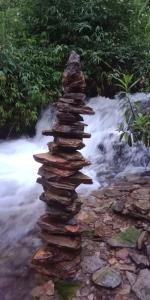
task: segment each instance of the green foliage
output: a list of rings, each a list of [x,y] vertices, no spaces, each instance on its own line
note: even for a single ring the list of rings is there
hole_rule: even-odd
[[[131,0],[127,1],[123,0],[78,0],[74,1],[66,0],[29,0],[25,1],[21,0],[0,0],[0,7],[0,103],[0,123],[1,130],[0,135],[4,134],[5,136],[28,131],[28,132],[33,128],[40,110],[50,102],[55,100],[61,91],[61,75],[69,53],[73,49],[77,51],[83,59],[83,69],[85,73],[88,86],[89,95],[92,95],[93,91],[107,95],[117,92],[121,88],[114,85],[113,77],[118,69],[123,73],[136,74],[136,77],[140,79],[135,87],[149,91],[150,69],[150,10],[149,1],[145,0]]]
[[[130,98],[130,94],[132,90],[133,87],[138,83],[139,79],[133,82],[133,75],[126,74],[122,74],[122,78],[120,79],[121,78],[114,76],[118,83],[119,82],[118,86],[120,87],[123,92],[125,98],[125,102],[126,108],[125,113],[126,123],[122,122],[119,127],[119,131],[121,131],[120,140],[125,139],[129,146],[132,146],[134,143],[141,142],[147,147],[149,147],[150,145],[150,116],[148,112],[142,111],[141,106],[139,102],[132,103]]]
[[[63,281],[60,281],[56,282],[56,287],[58,291],[60,296],[61,296],[63,300],[71,300],[72,298],[75,294],[77,290],[81,287],[81,283],[78,281],[74,281],[67,280]]]

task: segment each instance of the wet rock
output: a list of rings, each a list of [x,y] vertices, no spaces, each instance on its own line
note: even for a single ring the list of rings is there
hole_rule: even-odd
[[[112,268],[108,267],[104,267],[99,270],[98,270],[93,274],[92,279],[95,284],[101,287],[111,288],[115,288],[119,286],[121,283],[121,277],[120,272],[119,272]]]
[[[36,298],[41,299],[41,295],[42,297],[46,297],[53,296],[54,294],[54,285],[53,281],[49,280],[49,281],[42,285],[35,287],[31,292],[32,297],[38,299]]]
[[[69,124],[74,123],[79,121],[83,121],[83,117],[79,115],[73,113],[69,113],[65,112],[66,113],[61,112],[57,112],[56,114],[57,118],[59,121],[60,122],[64,124]]]
[[[141,250],[143,248],[144,244],[146,241],[148,237],[148,233],[146,231],[142,231],[142,232],[139,237],[138,240],[138,245],[137,245],[139,250]]]
[[[126,270],[126,275],[129,282],[131,286],[135,283],[137,277],[134,273],[127,271]]]
[[[128,257],[129,253],[128,249],[124,248],[116,252],[116,257],[122,259],[122,260],[126,260]]]
[[[76,150],[80,149],[79,150],[83,148],[85,145],[82,141],[81,139],[69,139],[61,137],[57,137],[56,140],[56,144],[60,147],[64,149],[72,150]]]
[[[72,225],[68,223],[63,224],[58,221],[56,221],[49,217],[49,215],[48,214],[41,217],[40,218],[38,222],[39,226],[44,230],[52,234],[56,234],[73,235],[80,235],[82,231],[82,227],[77,224]]]
[[[78,114],[86,114],[93,115],[94,113],[92,109],[92,108],[85,106],[87,107],[82,106],[84,107],[75,107],[72,105],[71,105],[64,103],[58,103],[57,105],[58,111],[63,112]]]
[[[150,264],[148,258],[144,255],[140,254],[136,251],[129,251],[129,255],[136,265],[140,267],[141,268],[148,267]]]
[[[132,289],[136,295],[140,300],[150,300],[150,270],[146,269],[140,271],[136,281],[132,286]]]
[[[141,232],[140,230],[133,226],[129,227],[125,230],[121,232],[113,237],[107,240],[107,242],[111,247],[134,248],[135,248],[139,237]]]
[[[105,266],[106,264],[106,263],[102,258],[101,260],[98,256],[94,255],[92,256],[86,256],[83,258],[82,267],[84,273],[92,273],[101,268]]]
[[[45,233],[47,232],[42,232],[41,237],[42,235],[43,240],[45,240],[48,244],[52,245],[56,245],[58,248],[63,247],[61,248],[66,248],[74,250],[76,250],[80,249],[81,245],[81,241],[80,237],[72,237],[50,234],[52,235]]]

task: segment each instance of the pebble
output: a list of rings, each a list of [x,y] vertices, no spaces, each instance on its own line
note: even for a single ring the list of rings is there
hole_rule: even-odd
[[[121,277],[120,272],[112,268],[107,266],[108,267],[104,267],[99,270],[98,270],[93,274],[92,279],[95,284],[102,287],[110,288],[114,288],[118,287],[121,283]]]

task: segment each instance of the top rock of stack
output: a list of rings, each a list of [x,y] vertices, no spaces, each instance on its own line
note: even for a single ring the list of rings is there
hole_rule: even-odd
[[[80,60],[80,56],[74,51],[72,51],[69,57],[69,59],[67,63],[67,66],[64,72],[63,77],[62,83],[63,87],[64,93],[76,93],[76,92],[80,93],[84,93],[85,88],[86,84],[85,83],[85,79],[83,74],[81,70]]]

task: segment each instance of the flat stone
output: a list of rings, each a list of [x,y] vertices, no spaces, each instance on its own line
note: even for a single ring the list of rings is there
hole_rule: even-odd
[[[31,292],[31,296],[35,298],[43,296],[45,297],[46,296],[50,296],[54,295],[54,285],[53,281],[49,280],[49,281],[45,283],[42,285],[35,287]]]
[[[59,263],[64,261],[68,262],[74,260],[77,256],[78,255],[80,250],[78,251],[72,251],[72,249],[59,248],[55,246],[45,245],[38,249],[36,253],[34,255],[32,259],[32,264],[36,265],[40,265],[43,266],[48,264]]]
[[[135,274],[132,272],[126,271],[126,275],[129,282],[131,286],[134,284],[137,278],[136,274]]]
[[[83,107],[85,106],[78,108],[80,107],[75,107],[65,103],[57,103],[57,107],[59,111],[71,113],[78,114],[84,114],[93,115],[95,114],[92,108],[91,108],[87,106]]]
[[[51,245],[55,245],[59,248],[66,248],[74,250],[77,250],[81,248],[81,238],[79,237],[73,237],[63,236],[59,235],[49,234],[45,232],[42,232],[41,236],[47,243]]]
[[[78,121],[83,121],[83,117],[77,114],[66,112],[59,112],[59,110],[56,114],[56,116],[60,122],[62,122],[64,124],[69,124],[74,123]]]
[[[66,179],[65,177],[57,176],[54,174],[53,174],[46,170],[44,166],[43,166],[39,168],[38,173],[41,176],[46,179],[50,179],[51,181],[60,182],[65,182],[63,183],[68,184],[70,183],[75,185],[76,186],[80,185],[81,183],[84,184],[92,184],[93,182],[91,178],[81,172],[77,171],[76,174],[69,176],[70,177]]]
[[[57,234],[72,235],[72,236],[76,235],[80,235],[82,231],[82,228],[77,224],[73,225],[65,223],[64,224],[54,220],[52,218],[51,219],[47,213],[46,215],[42,216],[38,221],[38,225],[44,230],[52,234]]]
[[[138,298],[138,299],[143,300],[150,300],[150,270],[146,269],[140,271],[136,281],[132,286],[132,289]]]
[[[43,130],[42,133],[43,135],[48,136],[61,137],[74,138],[81,139],[86,138],[90,138],[91,136],[91,134],[87,133],[83,132],[85,131],[79,131],[78,129],[78,131],[71,128],[70,126],[66,125],[64,125],[60,126],[62,125],[58,126],[51,130]],[[68,127],[68,129],[66,128],[63,127]]]
[[[55,220],[60,221],[66,222],[66,221],[70,220],[73,216],[79,212],[81,205],[79,205],[77,203],[77,207],[75,203],[74,202],[74,207],[70,207],[72,208],[66,206],[65,208],[65,206],[63,207],[64,206],[58,207],[54,207],[53,203],[50,207],[50,204],[48,205],[47,212],[49,216]],[[68,210],[64,209],[67,208],[68,208]]]
[[[85,145],[82,141],[81,139],[69,139],[61,137],[57,137],[55,141],[58,146],[65,149],[65,150],[69,149],[67,150],[79,150],[85,147]]]
[[[138,249],[141,250],[143,248],[145,243],[148,238],[148,232],[144,231],[143,230],[138,239]]]
[[[84,159],[84,160],[75,161],[71,161],[70,160],[69,165],[67,160],[60,157],[61,156],[51,155],[48,151],[47,153],[43,153],[34,155],[34,159],[38,162],[42,164],[45,164],[49,166],[56,167],[63,167],[64,169],[71,170],[73,169],[78,170],[83,167],[86,166],[90,165],[90,161]]]
[[[129,252],[126,248],[124,248],[116,252],[116,257],[122,259],[122,260],[126,260],[128,258]]]
[[[62,177],[60,176],[64,177],[68,177],[74,175],[76,172],[76,170],[68,170],[58,167],[53,167],[45,165],[43,167],[44,171],[45,170],[49,173],[51,173],[57,176]]]
[[[84,158],[82,154],[78,151],[72,152],[74,153],[70,153],[62,152],[63,151],[59,152],[59,156],[69,161],[82,160],[84,160]]]
[[[130,257],[136,265],[142,268],[150,266],[150,264],[148,258],[144,255],[140,254],[136,251],[129,251],[129,255]]]
[[[134,248],[135,248],[139,237],[141,232],[140,230],[133,226],[129,227],[125,230],[121,232],[113,237],[107,240],[107,242],[111,247]]]
[[[61,182],[49,179],[47,179],[43,177],[39,177],[37,180],[37,182],[48,187],[50,187],[50,189],[53,188],[60,190],[71,191],[69,192],[74,192],[75,188],[76,188],[76,184],[70,183],[69,181],[68,185],[66,182],[63,182],[63,178]]]
[[[94,255],[92,256],[84,256],[82,264],[82,269],[85,274],[88,273],[90,274],[105,266],[106,266],[106,262],[102,259],[101,260],[98,256]]]
[[[40,199],[41,200],[47,203],[48,204],[49,202],[49,205],[52,200],[52,206],[54,202],[55,203],[57,204],[55,205],[60,204],[61,204],[65,206],[71,205],[74,199],[69,197],[64,197],[49,191],[46,192],[41,194]]]
[[[64,260],[58,263],[58,262],[51,264],[46,264],[42,266],[36,265],[32,265],[36,270],[38,272],[44,275],[55,278],[62,279],[74,278],[74,277],[77,272],[80,262],[80,256],[78,256],[76,257],[70,261],[66,261]]]
[[[85,105],[84,101],[77,99],[61,97],[61,99],[60,97],[58,101],[61,102],[74,105],[80,107],[80,106],[84,106]]]
[[[64,96],[66,98],[72,98],[77,100],[81,100],[84,101],[86,97],[85,94],[81,93],[65,93]]]
[[[114,288],[118,287],[121,283],[121,277],[120,272],[117,271],[111,267],[107,267],[109,266],[105,267],[104,267],[99,270],[98,270],[93,274],[92,279],[95,284],[102,287],[110,288]]]

